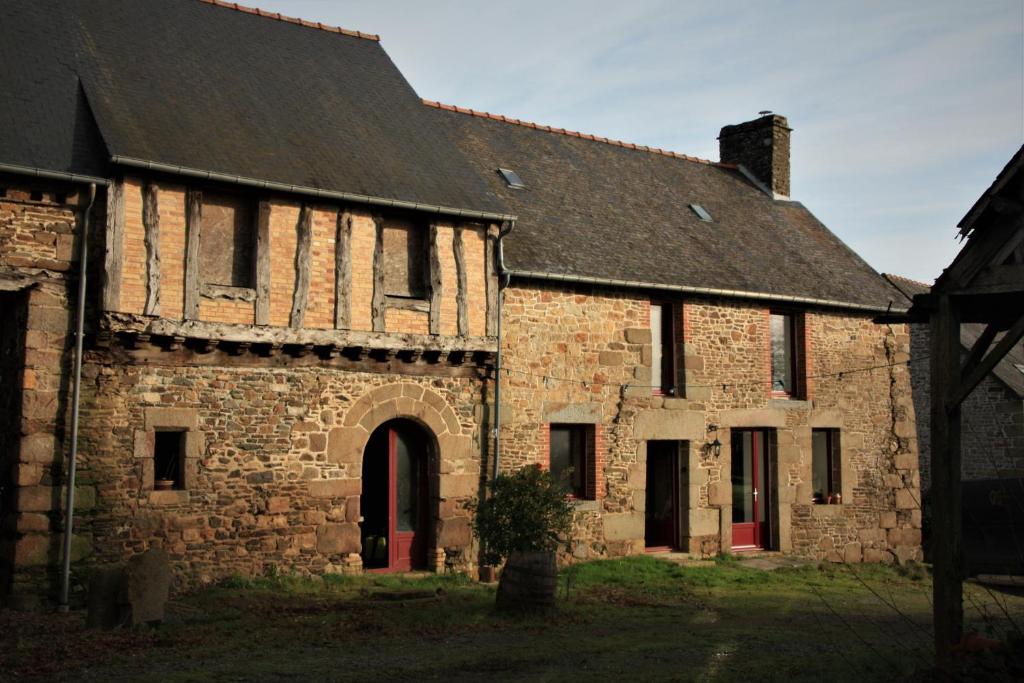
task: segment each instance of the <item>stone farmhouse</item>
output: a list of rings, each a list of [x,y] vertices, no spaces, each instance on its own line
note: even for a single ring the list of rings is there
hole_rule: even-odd
[[[159,546],[169,553],[182,590],[234,574],[478,569],[467,504],[497,471],[538,464],[561,475],[578,511],[569,554],[582,559],[673,549],[705,555],[762,548],[835,561],[902,561],[920,557],[919,472],[905,325],[877,325],[872,318],[905,304],[897,292],[789,195],[789,123],[773,113],[722,130],[720,163],[420,100],[373,36],[210,0],[35,0],[3,3],[0,15],[0,268],[0,596],[51,594],[66,556],[77,588],[90,568]],[[73,534],[64,535],[71,495]]]

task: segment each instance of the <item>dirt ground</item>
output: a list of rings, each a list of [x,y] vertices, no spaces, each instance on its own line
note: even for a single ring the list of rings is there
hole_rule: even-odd
[[[173,599],[164,624],[135,631],[86,631],[82,612],[65,615],[0,611],[0,680],[322,681],[520,681],[589,680],[768,681],[868,681],[921,680],[932,659],[930,583],[925,567],[809,566],[762,571],[728,558],[709,566],[682,566],[649,557],[581,564],[561,574],[558,610],[547,616],[509,617],[493,612],[494,587],[470,582],[459,576],[234,579],[202,592]],[[968,584],[964,603],[970,629],[1003,642],[1024,624],[1024,598]]]

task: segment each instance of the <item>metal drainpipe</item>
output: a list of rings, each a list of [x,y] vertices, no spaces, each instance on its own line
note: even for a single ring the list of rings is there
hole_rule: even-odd
[[[79,284],[77,302],[76,339],[73,373],[73,384],[71,438],[67,483],[66,510],[63,546],[63,561],[61,578],[60,599],[58,608],[60,612],[68,612],[71,543],[73,527],[73,513],[75,486],[78,429],[79,421],[79,405],[83,344],[83,337],[87,279],[87,259],[89,220],[96,193],[96,183],[89,183],[89,201],[84,213],[81,235],[79,263]]]
[[[497,239],[497,271],[499,282],[497,309],[497,343],[495,387],[494,459],[494,468],[493,477],[495,478],[499,475],[500,455],[501,400],[502,340],[502,314],[504,290],[509,284],[511,276],[506,270],[503,257],[503,238],[509,234],[515,227],[515,220],[511,220],[499,233]]]

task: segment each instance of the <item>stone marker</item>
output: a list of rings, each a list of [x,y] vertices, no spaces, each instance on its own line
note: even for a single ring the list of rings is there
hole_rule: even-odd
[[[95,569],[90,577],[86,626],[108,630],[122,626],[135,626],[163,621],[171,580],[171,574],[168,555],[163,549],[152,549],[131,557],[125,565],[113,565]]]

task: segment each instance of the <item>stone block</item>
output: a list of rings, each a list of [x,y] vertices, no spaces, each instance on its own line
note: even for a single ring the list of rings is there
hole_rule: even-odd
[[[361,427],[339,427],[330,430],[327,439],[327,457],[329,462],[340,464],[345,463],[361,463],[364,448],[369,438],[369,433]]]
[[[16,464],[13,468],[13,479],[16,486],[22,487],[39,485],[42,479],[43,471],[43,467],[38,464]]]
[[[442,519],[439,525],[437,545],[444,548],[459,547],[464,547],[470,544],[472,537],[472,530],[469,518],[465,517],[456,517],[454,518]]]
[[[886,530],[879,528],[863,528],[858,531],[858,538],[862,544],[880,543],[886,540]]]
[[[327,435],[320,433],[312,433],[308,435],[309,443],[309,450],[312,452],[317,453],[325,451],[327,446]]]
[[[812,502],[813,496],[813,485],[809,482],[802,482],[796,486],[796,498],[794,502],[798,504],[808,504]]]
[[[443,499],[452,498],[471,497],[479,495],[480,480],[479,476],[475,474],[449,474],[440,477],[440,497]]]
[[[309,482],[309,488],[310,496],[316,498],[333,498],[340,497],[357,496],[361,494],[362,483],[360,479],[331,479],[327,480],[314,480]]]
[[[473,442],[472,437],[466,436],[460,436],[449,434],[443,434],[437,437],[440,454],[443,459],[454,461],[462,461],[471,459],[474,455]]]
[[[133,455],[137,458],[153,458],[155,446],[155,432],[143,430],[135,430],[133,434]]]
[[[550,423],[589,424],[596,424],[601,422],[603,413],[602,404],[597,402],[582,402],[576,403],[554,402],[545,402],[543,408],[543,421]]]
[[[641,440],[667,439],[684,440],[696,440],[703,439],[705,434],[705,426],[703,413],[688,411],[645,410],[638,411],[634,426],[634,438]]]
[[[60,552],[60,537],[55,535],[32,533],[24,535],[14,542],[14,565],[19,567],[42,566],[59,560]]]
[[[847,543],[843,551],[843,562],[848,563],[858,563],[862,561],[862,547],[860,542]]]
[[[15,530],[22,534],[31,532],[48,533],[51,525],[49,516],[45,514],[35,513],[20,513],[15,518]]]
[[[142,553],[131,557],[124,566],[114,565],[95,570],[90,577],[87,626],[107,629],[119,626],[134,626],[163,622],[171,581],[170,561],[167,552],[159,548],[152,548]]]
[[[691,512],[691,519],[690,532],[691,536],[713,536],[719,533],[721,513],[719,508],[712,509],[704,508],[699,508]]]
[[[624,332],[626,342],[632,344],[651,344],[651,332],[649,328],[627,328]]]
[[[895,493],[896,503],[896,508],[899,510],[904,510],[919,509],[920,507],[919,501],[912,491],[905,489],[897,489]]]
[[[910,453],[906,454],[897,454],[894,458],[895,468],[902,470],[914,470],[919,469],[919,459],[917,455]]]
[[[879,526],[883,529],[889,529],[897,526],[897,515],[895,511],[882,511],[879,516]]]
[[[287,497],[279,496],[270,497],[267,502],[267,511],[272,514],[287,512],[290,508],[290,502]]]
[[[650,367],[642,366],[636,366],[633,371],[633,378],[639,382],[650,384],[652,375]]]
[[[49,486],[29,486],[16,489],[17,503],[18,509],[23,512],[46,512],[54,510],[60,510],[64,507],[60,498],[60,490]]]
[[[623,351],[600,351],[598,357],[598,364],[604,366],[620,366],[623,362]]]
[[[145,409],[145,428],[151,431],[158,428],[196,429],[198,425],[198,413],[195,409],[185,408],[163,408],[154,407]]]
[[[718,506],[730,504],[732,499],[732,492],[731,487],[727,482],[719,481],[709,485],[708,489],[709,499],[709,504]]]
[[[350,523],[360,523],[360,496],[351,496],[346,500],[345,513],[345,520]]]
[[[48,464],[53,462],[55,458],[55,441],[53,435],[45,432],[39,432],[22,438],[20,443],[19,458],[21,462],[37,463]]]
[[[358,524],[344,523],[329,523],[320,526],[317,530],[317,552],[327,555],[357,553],[361,551],[360,531]]]
[[[632,513],[611,513],[603,515],[604,535],[606,542],[635,540],[644,538],[644,514],[630,512]]]
[[[710,400],[712,395],[712,388],[709,386],[697,386],[693,387],[684,387],[683,390],[687,399],[691,401],[703,401]]]
[[[689,401],[684,398],[672,398],[666,397],[663,402],[663,408],[669,410],[686,410],[689,406]]]

